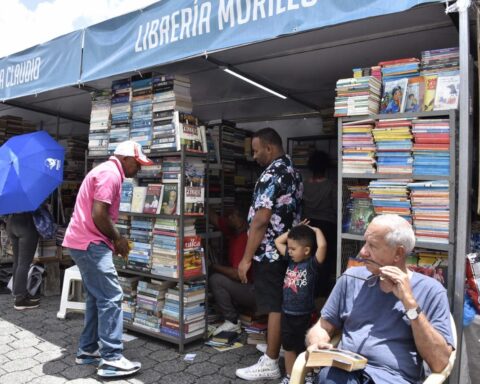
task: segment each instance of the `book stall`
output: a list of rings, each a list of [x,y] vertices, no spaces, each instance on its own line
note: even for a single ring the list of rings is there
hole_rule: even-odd
[[[7,86],[1,75],[21,60],[13,55],[0,61],[0,139],[7,136],[10,122],[24,118],[56,135],[69,150],[68,164],[69,176],[62,187],[57,216],[67,223],[82,174],[110,156],[121,141],[129,139],[139,142],[156,164],[144,167],[135,179],[126,179],[122,187],[121,213],[117,226],[133,243],[128,260],[115,260],[125,294],[123,304],[125,327],[180,345],[208,336],[208,323],[216,317],[208,311],[207,259],[215,249],[216,257],[223,252],[221,236],[208,226],[208,207],[224,214],[249,198],[259,170],[252,161],[249,136],[255,131],[268,125],[276,129],[304,174],[309,153],[318,148],[326,151],[336,164],[337,172],[332,174],[338,185],[337,275],[341,273],[360,249],[364,230],[375,214],[398,213],[413,224],[418,243],[409,261],[411,268],[441,280],[447,289],[455,320],[461,334],[465,264],[470,234],[470,193],[473,170],[472,151],[479,139],[472,136],[473,117],[469,107],[473,81],[469,32],[469,2],[459,1],[450,6],[438,1],[368,2],[373,4],[348,7],[332,0],[280,2],[270,9],[262,2],[250,7],[250,1],[218,2],[201,1],[194,8],[188,0],[158,3],[124,16],[121,24],[114,18],[23,52],[23,57],[44,56],[44,62],[52,64],[38,78]],[[263,340],[262,325],[255,323],[248,336],[253,344]],[[237,336],[226,334],[216,338],[214,343],[235,344]],[[57,55],[69,57],[62,73],[53,58]],[[189,12],[196,14],[195,22],[187,23]],[[54,252],[45,244],[45,252]]]

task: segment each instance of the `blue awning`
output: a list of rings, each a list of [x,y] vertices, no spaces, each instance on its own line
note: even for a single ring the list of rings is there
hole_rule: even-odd
[[[105,78],[115,75],[144,69],[220,50],[275,38],[281,36],[370,17],[404,11],[420,4],[443,2],[438,0],[398,0],[394,1],[376,0],[212,0],[163,0],[146,8],[88,27],[85,31],[84,53],[81,80],[83,82]]]
[[[81,66],[82,44],[82,30],[64,35],[42,44],[0,59],[0,102],[22,96],[37,94],[46,91],[76,84],[79,79]]]

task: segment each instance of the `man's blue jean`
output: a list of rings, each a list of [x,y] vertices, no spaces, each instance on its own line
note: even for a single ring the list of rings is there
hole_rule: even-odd
[[[349,372],[333,367],[327,367],[320,370],[319,374],[317,375],[315,383],[318,384],[375,384],[371,377],[362,370],[358,371]]]
[[[118,275],[113,263],[111,250],[104,243],[96,244],[91,243],[86,251],[70,249],[71,256],[79,268],[86,293],[86,308],[84,328],[80,337],[79,350],[92,353],[100,347],[100,353],[103,359],[110,360],[116,360],[122,358],[123,346],[122,342],[123,322],[123,315],[121,305],[123,293],[118,280]]]

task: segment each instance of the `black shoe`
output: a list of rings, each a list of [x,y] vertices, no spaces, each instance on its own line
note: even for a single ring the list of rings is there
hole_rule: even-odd
[[[28,299],[33,302],[40,302],[40,295],[38,295],[32,296],[28,295]]]
[[[28,298],[23,298],[23,299],[15,301],[14,307],[16,310],[20,310],[31,309],[39,307],[39,301],[33,301]]]

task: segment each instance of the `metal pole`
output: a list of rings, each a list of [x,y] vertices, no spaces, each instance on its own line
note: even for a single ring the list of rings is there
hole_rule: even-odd
[[[455,275],[455,284],[453,304],[453,314],[458,333],[457,342],[457,361],[450,377],[450,383],[460,383],[460,373],[463,329],[464,284],[465,274],[465,258],[469,248],[470,220],[470,206],[471,198],[470,194],[471,180],[471,148],[472,140],[470,96],[470,79],[469,30],[468,12],[471,0],[458,0],[452,10],[457,10],[459,14],[459,43],[460,77],[459,114],[459,138],[458,171],[458,186],[456,228],[457,226],[456,240]]]

